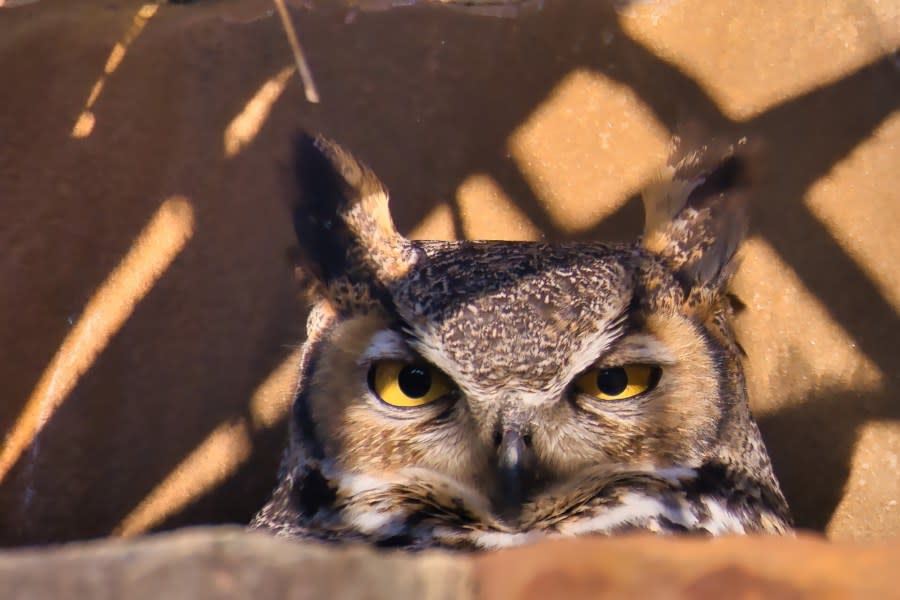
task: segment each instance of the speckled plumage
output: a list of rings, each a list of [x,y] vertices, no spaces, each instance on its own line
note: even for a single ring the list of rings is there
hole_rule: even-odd
[[[356,539],[402,547],[496,548],[541,538],[642,530],[663,533],[698,532],[711,534],[790,531],[790,516],[747,402],[739,347],[731,330],[732,300],[727,291],[744,222],[735,183],[736,159],[728,158],[716,169],[704,171],[702,155],[694,154],[674,166],[667,180],[647,193],[647,226],[644,237],[631,244],[408,241],[395,232],[389,216],[386,192],[373,173],[331,142],[302,137],[296,145],[298,189],[294,218],[305,270],[315,277],[317,302],[310,317],[288,447],[273,498],[256,517],[252,526],[291,536],[333,540]],[[437,401],[410,409],[388,405],[377,398],[366,375],[371,365],[385,359],[433,366],[452,380],[453,391]],[[624,400],[597,400],[572,384],[588,370],[632,364],[653,365],[662,375],[642,393]],[[517,477],[508,479],[510,459]]]

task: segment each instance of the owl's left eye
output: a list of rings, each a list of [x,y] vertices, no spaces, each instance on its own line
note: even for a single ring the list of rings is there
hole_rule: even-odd
[[[410,363],[393,360],[386,360],[373,363],[368,374],[369,387],[378,398],[389,405],[399,407],[412,407],[421,406],[437,400],[448,394],[455,388],[448,377],[432,366],[420,363]]]
[[[578,377],[575,381],[576,388],[581,392],[602,400],[624,400],[641,394],[654,388],[658,382],[661,374],[661,369],[655,366],[645,365],[627,365],[625,366],[592,369]]]

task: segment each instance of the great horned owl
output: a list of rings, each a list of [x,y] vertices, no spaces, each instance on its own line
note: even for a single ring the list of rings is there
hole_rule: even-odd
[[[790,528],[790,514],[748,406],[739,346],[732,332],[733,301],[726,290],[744,229],[740,195],[731,187],[736,158],[703,174],[702,161],[683,159],[670,182],[645,193],[647,224],[643,237],[630,244],[477,241],[445,242],[407,240],[396,231],[389,214],[387,192],[372,171],[330,141],[301,136],[295,144],[296,194],[293,217],[305,269],[314,276],[317,301],[310,315],[291,421],[290,439],[274,494],[251,525],[288,536],[322,539],[354,539],[401,547],[499,548],[542,538],[619,532],[784,533]]]

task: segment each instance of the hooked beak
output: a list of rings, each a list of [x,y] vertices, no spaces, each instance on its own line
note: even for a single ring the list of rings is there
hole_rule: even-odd
[[[498,446],[499,496],[500,509],[504,515],[509,516],[516,514],[520,508],[526,492],[534,481],[535,475],[536,458],[531,446],[531,435],[518,428],[508,428],[502,432]]]

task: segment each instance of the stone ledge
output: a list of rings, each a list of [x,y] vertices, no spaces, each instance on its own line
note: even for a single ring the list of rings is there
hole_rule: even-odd
[[[329,546],[313,543],[297,543],[233,527],[189,529],[132,540],[111,540],[0,552],[0,597],[33,599],[73,597],[100,598],[291,598],[490,599],[635,597],[648,598],[785,598],[900,597],[900,543],[860,545],[837,544],[806,536],[795,538],[668,539],[640,536],[611,539],[564,540],[493,553],[477,554],[387,552],[360,546]]]
[[[0,598],[54,598],[130,599],[279,598],[472,598],[472,566],[464,557],[438,553],[427,553],[413,557],[397,552],[378,552],[363,546],[331,546],[314,543],[299,543],[233,527],[188,529],[131,540],[97,541],[0,553]]]

